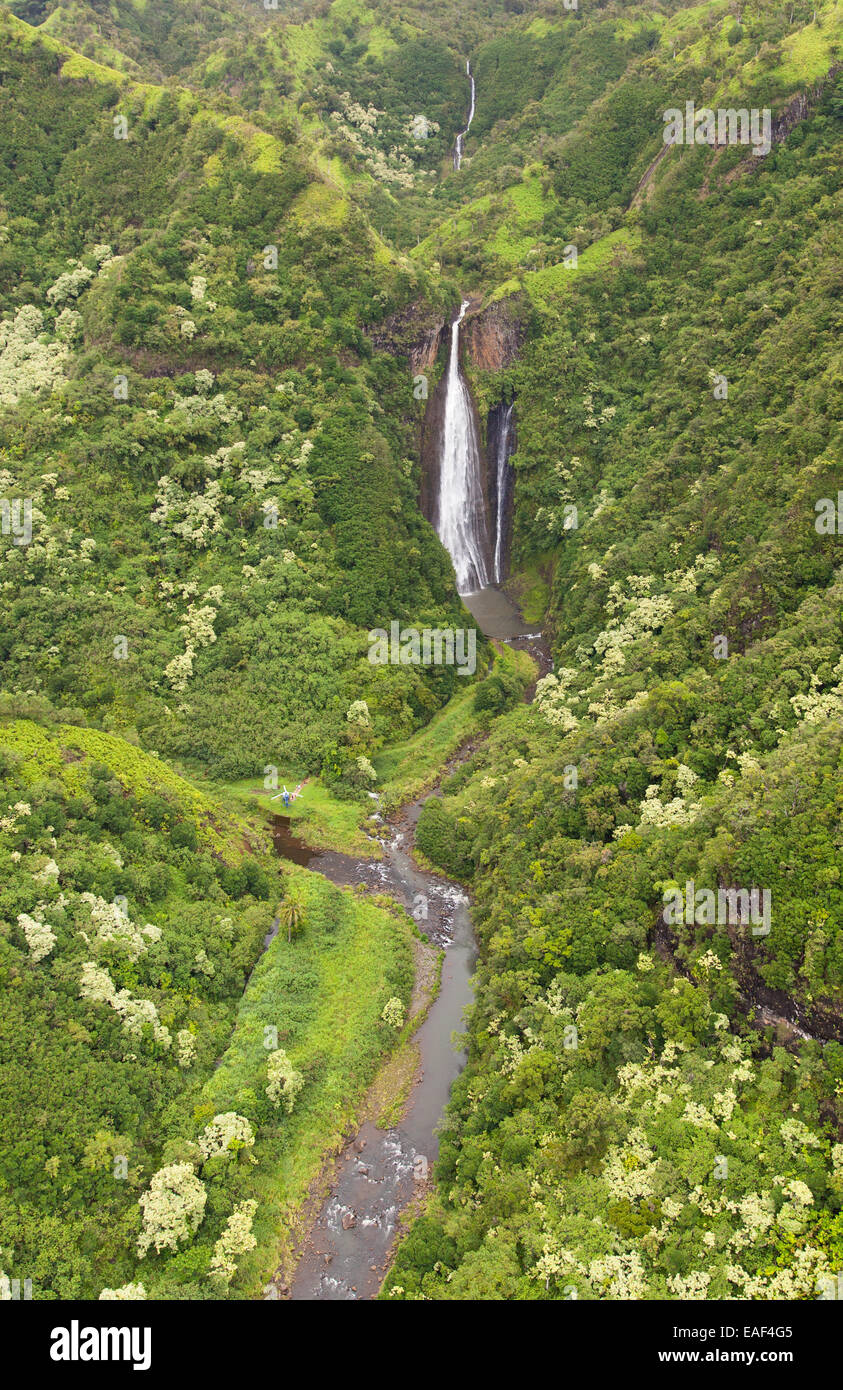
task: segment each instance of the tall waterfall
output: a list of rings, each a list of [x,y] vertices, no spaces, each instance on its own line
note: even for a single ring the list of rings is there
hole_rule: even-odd
[[[509,477],[507,465],[511,452],[513,403],[505,407],[497,440],[496,467],[496,527],[494,557],[494,577],[496,584],[503,580],[504,538]]]
[[[464,131],[457,134],[454,152],[454,170],[460,170],[464,144],[464,139],[468,133],[475,114],[475,81],[470,69],[470,62],[466,60],[466,75],[470,78],[471,90],[471,98],[469,115],[467,125]]]
[[[460,369],[459,359],[460,327],[469,303],[465,300],[451,330],[451,346],[446,384],[437,522],[437,533],[454,562],[458,593],[473,593],[490,584],[490,549],[480,456],[471,399]]]

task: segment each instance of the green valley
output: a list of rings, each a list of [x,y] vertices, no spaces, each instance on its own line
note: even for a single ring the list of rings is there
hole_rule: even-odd
[[[278,1301],[804,1302],[832,1298],[843,1259],[843,218],[843,8],[838,0],[404,0],[8,0],[0,9],[0,867],[0,1298],[29,1279],[33,1301]]]

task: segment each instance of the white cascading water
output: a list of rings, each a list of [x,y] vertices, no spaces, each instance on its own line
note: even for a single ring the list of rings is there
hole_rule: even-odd
[[[470,395],[460,370],[459,359],[460,327],[469,303],[465,300],[451,330],[451,346],[446,385],[443,426],[443,442],[440,470],[437,531],[454,564],[458,593],[473,593],[489,585],[489,545],[480,455]]]
[[[496,527],[494,561],[494,577],[496,583],[501,583],[503,578],[503,553],[508,481],[507,465],[511,450],[511,426],[513,407],[511,403],[505,409],[497,442],[496,475]]]
[[[454,170],[460,170],[465,138],[469,132],[475,113],[475,81],[470,69],[470,62],[466,60],[466,75],[470,78],[471,90],[471,98],[469,115],[467,125],[464,131],[457,134],[454,152]]]

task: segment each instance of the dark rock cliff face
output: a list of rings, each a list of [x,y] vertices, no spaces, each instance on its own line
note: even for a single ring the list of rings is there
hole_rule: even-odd
[[[795,96],[772,123],[772,141],[775,145],[786,139],[792,129],[809,115],[821,98],[827,86],[838,74],[843,66],[839,63],[832,66],[824,78],[806,91]]]
[[[443,373],[428,401],[422,425],[420,446],[421,468],[421,482],[420,505],[422,514],[436,528],[438,521],[438,503],[440,480],[440,462],[444,424],[444,412],[446,392],[446,373]]]
[[[518,307],[505,299],[466,319],[463,334],[466,358],[474,368],[484,371],[502,371],[517,358],[526,334],[526,327]],[[503,473],[502,496],[498,495],[498,457],[502,433],[506,427],[507,405],[502,401],[491,408],[486,421],[484,458],[486,475],[486,489],[493,554],[500,510],[502,530],[502,568],[500,578],[505,579],[508,573],[514,499],[514,473],[508,461]],[[509,455],[516,447],[514,414],[510,420]]]
[[[793,96],[780,113],[771,122],[771,142],[773,147],[785,141],[794,128],[811,115],[821,100],[827,86],[840,73],[842,64],[833,65],[823,79],[804,91]],[[725,177],[725,182],[730,183],[746,172],[757,173],[765,160],[751,155],[733,168]]]
[[[421,471],[420,508],[435,529],[438,525],[438,502],[450,332],[453,315],[446,319],[425,303],[414,303],[385,320],[368,334],[374,348],[406,359],[411,376],[431,374],[439,356],[443,369],[426,403],[419,436]],[[460,339],[462,365],[484,371],[502,371],[515,360],[525,337],[525,327],[518,309],[508,301],[500,301],[479,312],[479,300],[465,318]],[[479,444],[493,562],[499,503],[497,471],[499,441],[506,408],[501,403],[493,407],[483,423],[474,408],[475,427]],[[513,507],[513,476],[510,468],[503,499],[504,575],[507,571]],[[511,450],[515,448],[514,425]]]
[[[499,371],[510,365],[517,356],[525,335],[524,326],[518,313],[506,300],[501,300],[479,313],[467,317],[463,330],[463,338],[466,357],[474,367],[482,370]]]
[[[439,310],[432,310],[431,305],[417,302],[394,314],[368,332],[368,336],[374,348],[396,357],[406,357],[413,376],[430,370],[443,343],[447,343],[448,333],[448,323]]]
[[[524,327],[518,314],[507,302],[503,301],[481,312],[468,312],[461,334],[462,365],[485,371],[501,371],[516,358],[524,337]],[[513,503],[513,473],[508,467],[503,497],[498,497],[498,452],[506,411],[504,404],[498,404],[489,411],[487,419],[481,423],[475,407],[475,426],[480,447],[484,494],[486,499],[488,532],[491,542],[493,562],[499,507],[503,507],[503,575],[507,574]],[[422,512],[435,528],[438,524],[438,504],[447,368],[429,398],[423,421],[420,445],[422,476],[420,502]],[[439,347],[444,345],[445,355],[449,350],[450,324],[445,324],[439,333],[436,343],[428,345],[427,356],[419,353],[415,370],[423,371],[431,366]],[[510,453],[515,444],[513,427]]]
[[[410,377],[430,374],[441,351],[447,362],[451,322],[424,302],[416,302],[386,319],[368,333],[373,348],[407,360]],[[445,392],[445,379],[442,375],[427,401],[418,439],[422,473],[420,505],[424,516],[435,526],[439,483],[439,457],[441,446]]]

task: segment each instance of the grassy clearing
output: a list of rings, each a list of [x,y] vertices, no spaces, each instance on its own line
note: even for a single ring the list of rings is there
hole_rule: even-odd
[[[509,195],[521,222],[533,222],[543,217],[551,206],[554,200],[544,193],[540,173],[530,172],[524,179],[509,190]]]
[[[415,980],[412,998],[406,1021],[391,1056],[384,1062],[369,1090],[361,1118],[370,1119],[382,1130],[399,1124],[405,1113],[413,1084],[418,1072],[421,1054],[415,1037],[439,991],[444,953],[418,940],[413,940],[413,948],[415,969]]]
[[[241,1293],[254,1294],[295,1242],[295,1216],[322,1166],[325,1154],[337,1151],[357,1116],[359,1107],[385,1053],[393,1049],[399,1035],[380,1019],[386,1001],[395,995],[408,1007],[413,986],[413,926],[406,914],[338,888],[318,875],[290,865],[291,892],[305,907],[304,933],[290,944],[280,932],[258,964],[242,999],[229,1045],[218,1068],[204,1086],[196,1120],[231,1109],[260,1115],[260,1135],[253,1153],[258,1162],[247,1184],[260,1203],[255,1229],[259,1247],[243,1263],[237,1284]],[[306,1081],[291,1111],[273,1110],[265,1096],[267,1057],[276,1040]]]
[[[537,307],[547,309],[560,293],[568,294],[579,276],[594,274],[609,268],[619,253],[634,251],[640,244],[640,235],[637,231],[622,227],[595,242],[579,255],[577,268],[573,269],[561,262],[542,270],[526,273],[523,277],[524,287]]]
[[[200,783],[216,800],[230,807],[268,815],[272,813],[290,815],[293,830],[310,846],[371,858],[380,857],[380,846],[368,836],[362,825],[374,805],[342,800],[331,793],[317,777],[308,780],[301,795],[286,809],[276,790],[264,788],[259,776],[226,783]],[[447,760],[473,735],[484,727],[483,719],[473,710],[477,684],[469,683],[421,729],[406,740],[383,750],[371,759],[378,777],[376,788],[381,794],[380,810],[386,812],[417,797],[434,784]],[[542,581],[532,573],[524,619],[531,623],[542,621],[547,593]],[[524,654],[504,648],[495,654],[492,670],[504,665],[518,672],[527,684],[532,677]],[[278,771],[278,787],[285,785],[292,791],[305,775],[301,769],[285,768]]]
[[[526,28],[527,33],[537,38],[544,38],[558,26],[552,25],[544,16],[537,16],[530,21]]]
[[[345,197],[337,190],[326,184],[310,183],[296,198],[290,208],[290,215],[310,226],[341,227],[347,219],[350,211],[350,205]]]
[[[783,61],[774,71],[774,76],[786,82],[802,83],[816,81],[828,71],[833,61],[832,47],[838,42],[843,31],[843,2],[834,4],[817,5],[818,23],[807,26],[791,37],[785,39],[782,46],[785,54]]]
[[[492,202],[492,195],[485,194],[466,205],[450,217],[443,219],[435,231],[410,250],[410,260],[428,264],[438,258],[438,249],[440,245],[450,248],[464,244],[471,236],[479,220],[486,216]]]
[[[497,286],[490,296],[487,303],[491,304],[508,297],[520,293],[523,289],[523,285],[519,277],[511,277]],[[483,307],[487,307],[486,303]]]
[[[453,697],[446,706],[435,715],[429,724],[405,741],[381,752],[372,759],[378,778],[383,807],[388,810],[416,797],[435,783],[444,763],[481,725],[474,708],[475,688],[470,685],[465,691]]]
[[[294,832],[314,848],[329,849],[365,857],[379,857],[379,847],[361,830],[361,820],[366,813],[357,802],[344,801],[336,797],[316,778],[311,778],[304,787],[301,795],[286,809],[276,790],[263,788],[261,778],[255,777],[213,786],[213,795],[227,803],[235,803],[264,814],[282,814],[291,817]],[[301,770],[280,769],[278,775],[279,788],[286,785],[291,792],[305,775]]]
[[[543,193],[540,175],[532,174],[506,191],[512,210],[498,227],[489,244],[491,249],[503,260],[514,266],[523,262],[535,246],[536,238],[541,235],[542,220],[553,203],[553,199]]]
[[[321,38],[316,32],[313,23],[289,26],[285,31],[284,40],[285,53],[288,61],[299,76],[324,58],[324,50]]]
[[[730,0],[703,0],[703,3],[681,10],[669,18],[662,20],[653,15],[654,26],[661,27],[663,38],[672,40],[698,22],[707,26],[715,19],[730,8]]]
[[[328,849],[366,858],[381,858],[381,846],[364,830],[364,823],[375,807],[368,799],[366,804],[339,799],[316,776],[308,779],[300,796],[286,808],[277,791],[285,784],[291,792],[307,775],[301,768],[278,769],[278,789],[264,787],[260,776],[222,783],[196,776],[203,792],[231,810],[267,816],[274,814],[289,815],[294,833],[314,849]],[[430,722],[405,741],[382,750],[371,759],[378,777],[376,787],[381,799],[378,808],[384,814],[417,797],[435,784],[445,764],[463,744],[486,725],[474,707],[477,684],[471,681],[434,715]],[[525,578],[525,592],[521,598],[526,622],[538,624],[543,619],[548,590],[539,576],[531,571]],[[506,667],[518,673],[526,686],[533,677],[532,664],[526,654],[504,647],[494,653],[492,671]]]
[[[523,272],[499,284],[487,300],[490,304],[525,290],[537,308],[549,310],[560,294],[568,294],[576,283],[578,276],[597,273],[611,266],[617,256],[625,251],[633,254],[641,245],[641,235],[637,229],[621,227],[589,246],[579,255],[576,269],[560,262],[540,270]]]

